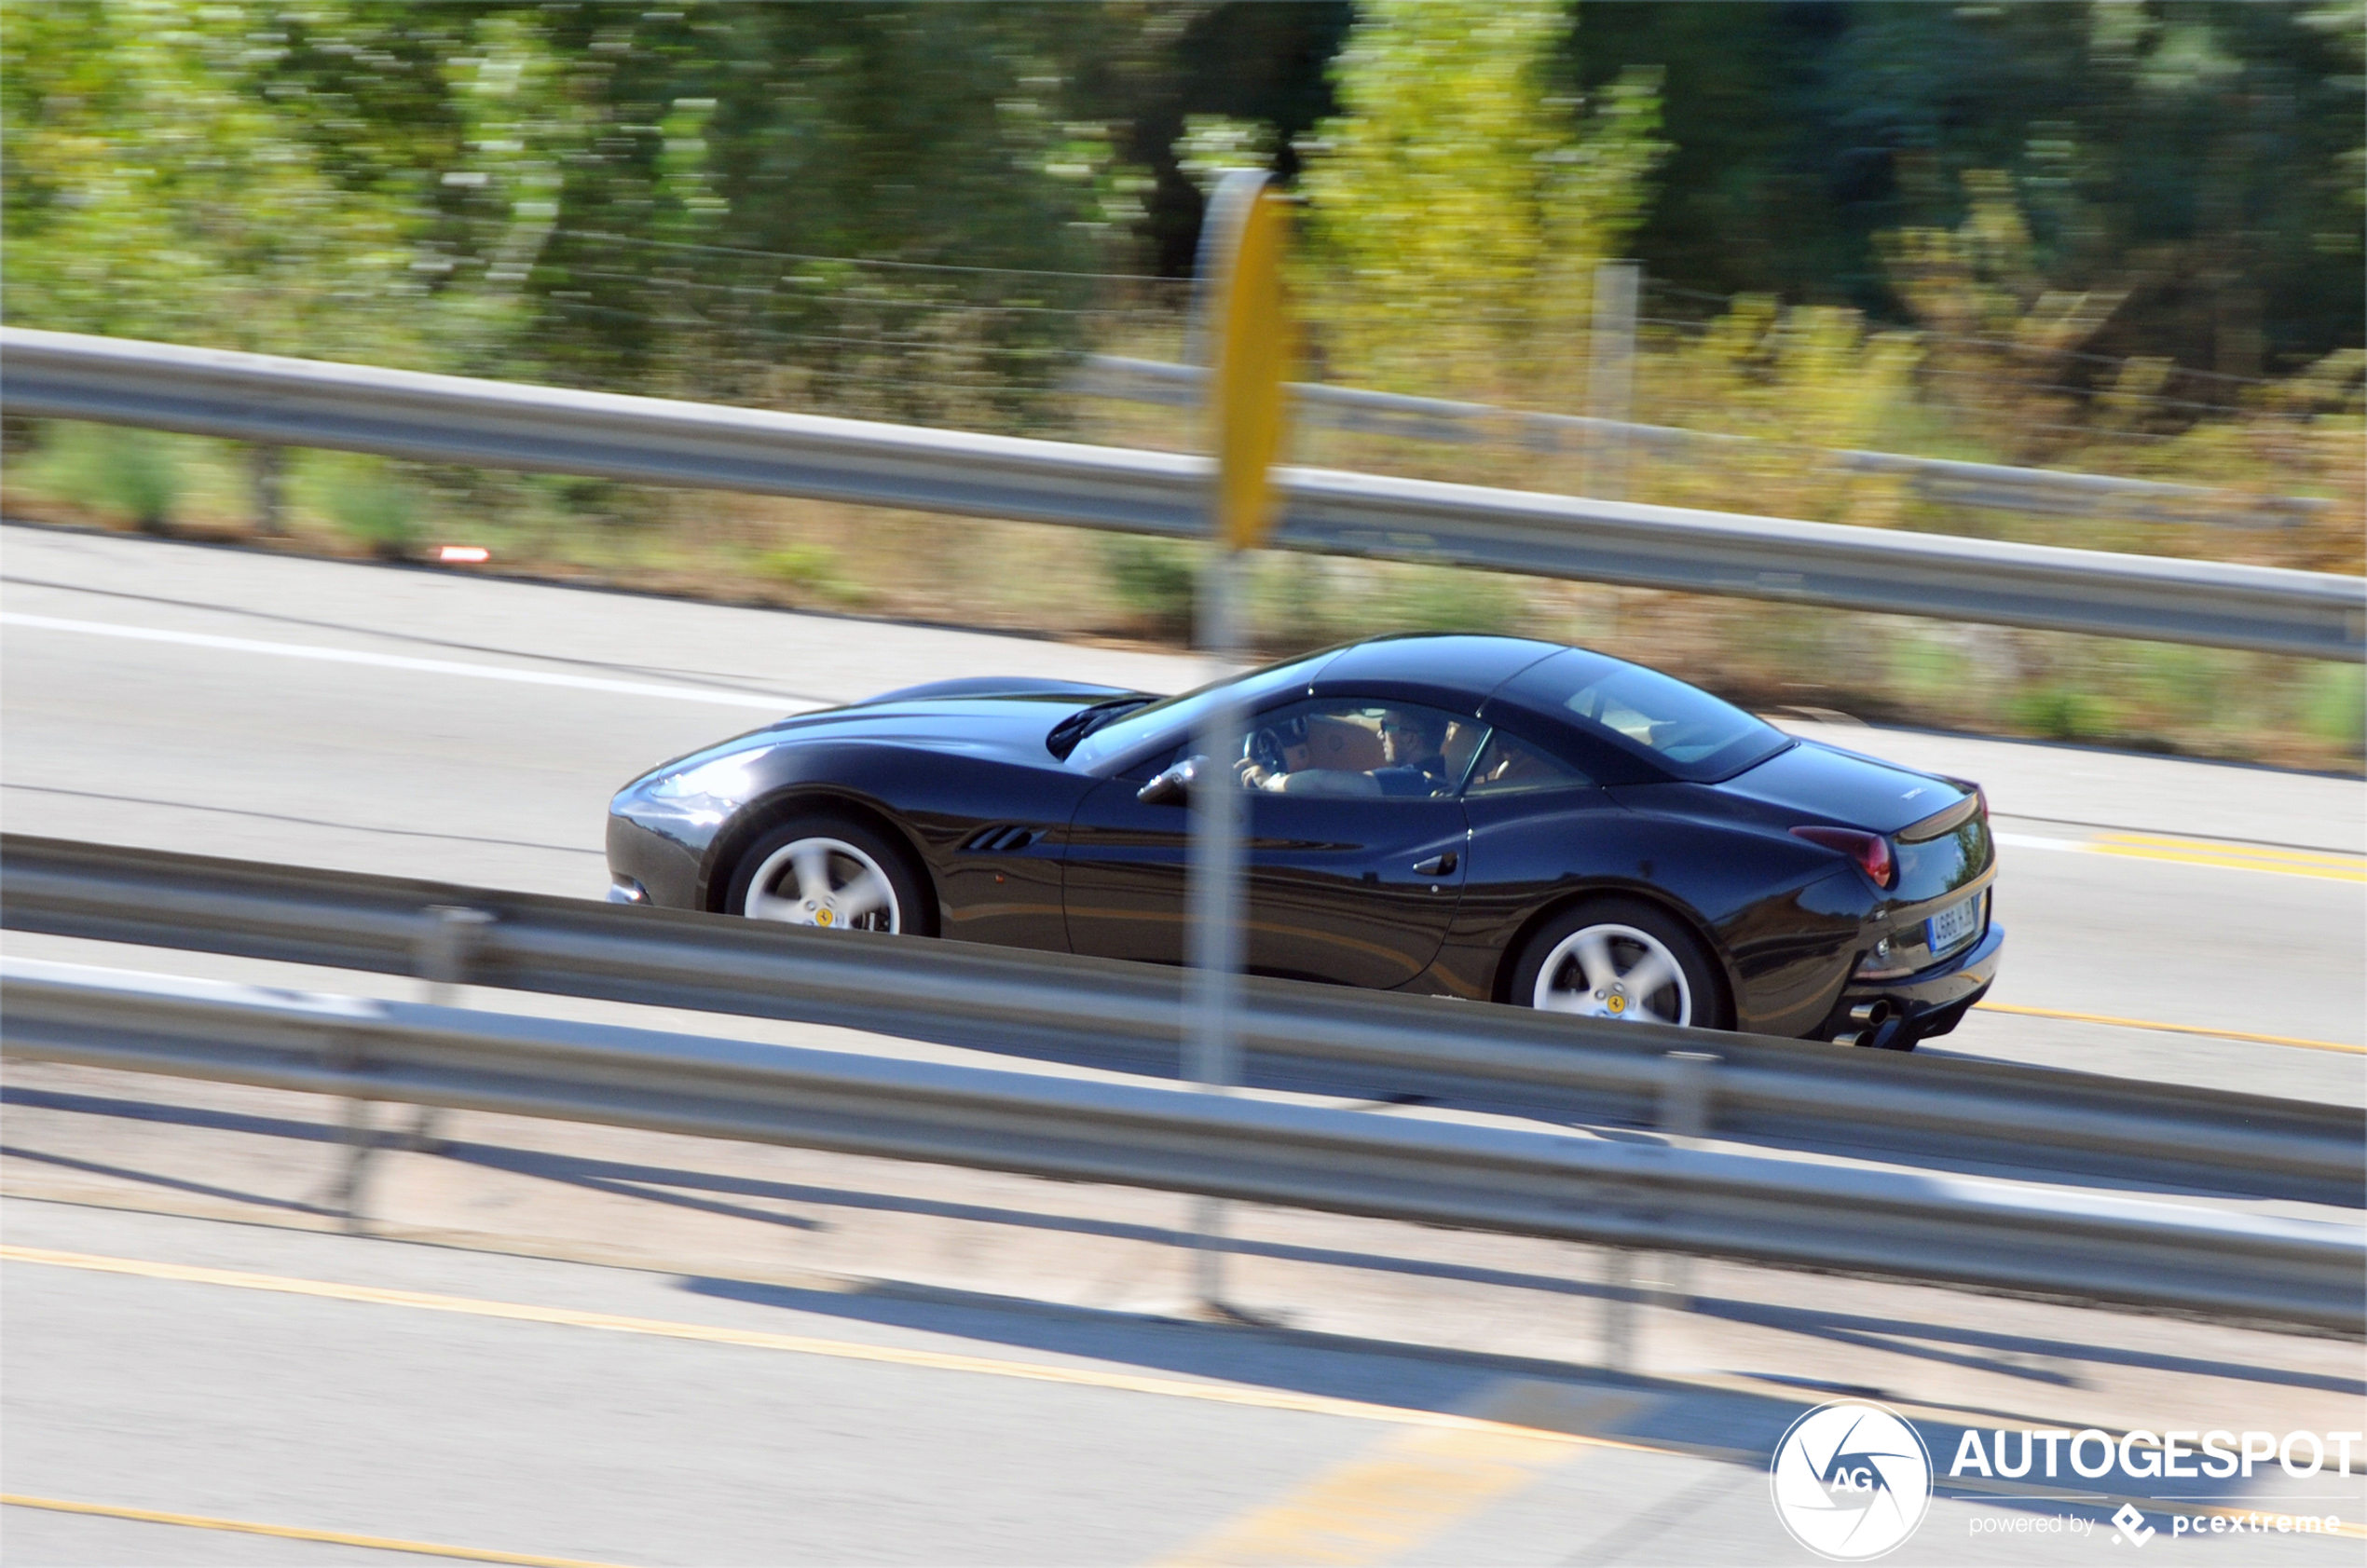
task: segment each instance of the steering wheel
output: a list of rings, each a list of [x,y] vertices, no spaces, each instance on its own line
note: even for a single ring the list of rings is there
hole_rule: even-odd
[[[1267,773],[1279,773],[1286,771],[1283,742],[1272,727],[1256,729],[1248,737],[1245,751],[1250,760]]]

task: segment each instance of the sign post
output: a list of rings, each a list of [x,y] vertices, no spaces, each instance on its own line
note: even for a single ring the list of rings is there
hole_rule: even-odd
[[[1200,641],[1222,678],[1235,673],[1243,650],[1240,620],[1242,557],[1268,536],[1276,511],[1270,471],[1284,437],[1284,383],[1294,346],[1283,306],[1280,266],[1285,230],[1284,205],[1261,170],[1235,170],[1225,175],[1211,199],[1200,250],[1192,357],[1207,363],[1211,441],[1216,458],[1211,522],[1213,548],[1204,568],[1199,598]],[[1193,975],[1184,1065],[1188,1081],[1216,1093],[1235,1085],[1240,1077],[1236,1016],[1243,948],[1242,845],[1246,803],[1236,772],[1245,716],[1235,702],[1219,700],[1200,718],[1194,751],[1200,757],[1191,795],[1190,902]],[[1205,1310],[1227,1311],[1222,1301],[1225,1207],[1220,1198],[1197,1199],[1195,1294]]]

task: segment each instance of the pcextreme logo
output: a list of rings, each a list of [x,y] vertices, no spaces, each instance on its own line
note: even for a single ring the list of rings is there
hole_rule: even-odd
[[[1881,1557],[1910,1538],[1922,1520],[1933,1493],[1933,1464],[1928,1451],[1912,1425],[1886,1407],[1862,1400],[1843,1400],[1818,1406],[1794,1421],[1777,1446],[1770,1468],[1774,1509],[1789,1534],[1810,1550],[1831,1561],[1855,1562]]]

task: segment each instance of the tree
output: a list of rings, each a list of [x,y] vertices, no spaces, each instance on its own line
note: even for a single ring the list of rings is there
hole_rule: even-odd
[[[1537,0],[1475,5],[1380,0],[1363,9],[1334,70],[1341,110],[1303,144],[1300,187],[1308,203],[1308,310],[1338,368],[1359,383],[1434,392],[1526,393],[1554,379],[1589,312],[1595,265],[1618,256],[1646,211],[1649,175],[1666,150],[1658,140],[1658,81],[1651,72],[1626,73],[1584,104],[1564,87],[1569,11]]]
[[[45,326],[335,358],[404,357],[418,343],[417,304],[428,290],[412,271],[406,207],[415,192],[340,180],[292,114],[249,91],[254,63],[282,41],[254,12],[168,0],[109,0],[75,6],[11,6],[0,69],[0,98],[6,101],[6,212],[10,239],[4,299],[13,319]]]

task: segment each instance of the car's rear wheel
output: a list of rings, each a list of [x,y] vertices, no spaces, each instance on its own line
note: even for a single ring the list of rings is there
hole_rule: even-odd
[[[1677,920],[1651,905],[1634,899],[1599,899],[1576,906],[1545,923],[1527,940],[1512,975],[1510,1001],[1542,1010],[1611,1020],[1726,1028],[1730,1016],[1716,967],[1699,939]]]
[[[821,928],[925,934],[930,931],[925,890],[903,849],[866,825],[843,816],[819,814],[800,817],[770,829],[742,855],[728,891],[725,911],[751,918]]]

